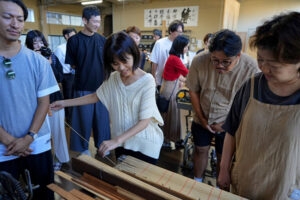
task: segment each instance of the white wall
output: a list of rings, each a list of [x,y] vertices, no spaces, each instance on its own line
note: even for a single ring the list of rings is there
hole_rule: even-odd
[[[238,24],[238,31],[241,32],[247,32],[249,28],[255,28],[274,15],[279,14],[282,12],[291,11],[296,11],[300,12],[300,1],[298,0],[242,0],[240,5],[240,12]]]
[[[247,32],[247,39],[246,43],[248,43],[248,39],[255,30],[256,27],[260,25],[265,21],[271,18],[275,15],[277,15],[283,12],[296,11],[300,12],[300,0],[240,0],[240,10],[238,23],[237,32]],[[250,50],[248,46],[246,48],[246,52],[251,55],[255,57],[255,52]]]

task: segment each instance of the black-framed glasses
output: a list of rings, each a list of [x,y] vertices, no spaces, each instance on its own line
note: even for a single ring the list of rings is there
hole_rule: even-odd
[[[213,59],[212,57],[211,61],[214,66],[218,66],[220,63],[224,68],[225,66],[225,68],[230,66],[231,65],[233,61],[229,60],[223,60],[221,61],[217,59]]]
[[[8,69],[9,69],[6,73],[6,78],[8,78],[10,80],[14,79],[16,75],[14,71],[11,69],[12,63],[12,61],[10,59],[6,58],[4,58],[3,63],[4,67]]]

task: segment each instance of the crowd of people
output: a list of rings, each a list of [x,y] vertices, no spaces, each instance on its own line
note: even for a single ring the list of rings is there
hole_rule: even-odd
[[[162,38],[161,30],[153,30],[155,40],[151,48],[151,73],[145,72],[145,53],[139,49],[142,31],[136,26],[130,26],[126,30],[114,33],[106,38],[97,33],[101,22],[100,11],[96,6],[86,6],[82,12],[83,30],[78,32],[73,28],[65,28],[62,33],[67,42],[57,47],[55,51],[50,50],[45,36],[38,30],[30,30],[26,36],[25,46],[18,41],[29,13],[26,6],[21,0],[0,0],[0,72],[3,76],[0,81],[0,171],[8,172],[17,179],[28,169],[33,183],[41,186],[34,193],[33,199],[55,199],[53,194],[46,186],[54,181],[54,171],[60,169],[62,164],[69,162],[69,150],[90,156],[89,143],[92,131],[95,147],[99,156],[107,156],[113,149],[117,158],[123,155],[130,155],[152,164],[157,164],[163,143],[176,142],[182,139],[180,111],[177,107],[176,94],[183,87],[188,88],[194,115],[191,127],[194,145],[194,179],[202,183],[204,172],[207,166],[209,149],[214,138],[217,155],[217,185],[221,188],[250,199],[300,199],[299,148],[300,113],[300,12],[290,12],[273,17],[257,28],[255,33],[250,39],[251,47],[257,49],[257,60],[242,52],[242,40],[235,32],[225,29],[207,34],[204,38],[205,45],[192,60],[190,67],[185,64],[185,57],[189,49],[189,39],[184,35],[184,24],[177,19],[168,26],[168,36]],[[157,93],[169,101],[168,110],[162,113],[158,110],[156,100]],[[65,130],[65,122],[72,127],[70,134],[70,149],[68,148]],[[54,152],[51,151],[51,138],[53,142]]]

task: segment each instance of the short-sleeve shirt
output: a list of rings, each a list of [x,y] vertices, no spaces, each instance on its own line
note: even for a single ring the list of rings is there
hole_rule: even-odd
[[[141,120],[151,118],[150,124],[142,131],[127,140],[122,145],[125,149],[129,149],[134,151],[138,151],[148,156],[156,159],[158,158],[163,141],[163,134],[158,125],[163,125],[163,120],[156,105],[155,94],[155,82],[153,76],[150,74],[146,74],[132,84],[125,86],[122,81],[119,72],[113,72],[108,80],[103,83],[98,89],[96,93],[101,102],[105,105],[109,112],[111,124],[111,134],[113,139],[131,128]]]
[[[173,81],[179,78],[180,75],[185,76],[187,75],[189,71],[182,62],[180,58],[174,55],[170,55],[166,62],[165,67],[163,73],[163,78],[164,80]]]
[[[69,64],[65,64],[66,50],[66,43],[59,45],[56,49],[54,53],[56,55],[60,62],[63,68],[63,73],[66,74],[70,74],[72,73],[72,69],[70,65]]]
[[[254,98],[259,101],[263,103],[275,105],[295,105],[300,104],[300,90],[296,91],[296,92],[289,96],[282,97],[275,94],[270,90],[268,86],[267,81],[263,73],[259,73],[255,76],[254,83]],[[244,112],[250,98],[251,80],[248,80],[240,89],[235,96],[232,106],[224,124],[223,127],[224,130],[234,136],[238,128],[242,118]]]
[[[47,60],[39,54],[30,50],[23,46],[22,46],[18,54],[10,59],[12,63],[11,69],[13,69],[16,75],[15,79],[11,80],[7,79],[5,75],[7,69],[2,65],[4,58],[0,56],[0,113],[0,126],[10,134],[17,138],[24,137],[28,132],[33,120],[38,104],[38,98],[46,96],[59,90],[57,83],[48,60]],[[32,154],[38,154],[47,151],[51,149],[51,141],[50,128],[47,116],[38,133],[38,138],[33,141],[30,147],[34,150]],[[6,152],[6,147],[0,142],[0,162],[1,162],[18,158],[17,156],[6,156],[2,155]]]
[[[168,37],[164,37],[164,38],[157,40],[152,51],[150,61],[151,59],[151,62],[155,63],[159,66],[157,66],[156,75],[156,83],[157,85],[161,85],[162,83],[162,78],[164,67],[168,57],[169,57],[169,52],[171,48],[172,44],[172,42]]]
[[[235,95],[244,82],[254,74],[259,71],[257,63],[254,59],[249,56],[245,54],[241,54],[240,58],[238,62],[235,67],[231,71],[224,74],[218,73],[217,71],[211,62],[211,56],[210,52],[204,52],[195,56],[192,62],[191,68],[188,75],[187,82],[187,87],[192,91],[200,94],[200,104],[203,111],[204,115],[208,120],[208,124],[224,122],[229,111]],[[198,117],[194,112],[194,118],[193,118],[196,123],[201,123]]]
[[[103,63],[103,49],[105,41],[104,37],[97,33],[95,33],[91,36],[88,36],[80,32],[68,39],[67,45],[67,49],[65,63],[76,66],[75,70],[76,70],[74,82],[74,89],[82,91],[95,91],[102,83],[104,78]]]

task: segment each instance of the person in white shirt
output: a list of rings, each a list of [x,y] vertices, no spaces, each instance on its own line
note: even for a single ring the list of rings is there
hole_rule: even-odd
[[[62,81],[63,93],[64,99],[70,99],[74,96],[72,94],[73,88],[73,83],[75,75],[74,72],[75,72],[69,64],[65,64],[66,50],[66,43],[63,43],[57,47],[54,53],[56,55],[63,67],[63,77]],[[77,33],[77,31],[73,28],[66,28],[64,29],[63,29],[62,33],[66,41],[68,41],[69,38]],[[65,111],[65,115],[67,122],[70,122],[71,115],[70,110],[72,109],[66,108]]]
[[[169,25],[168,30],[169,35],[168,36],[161,39],[157,40],[152,51],[150,60],[152,63],[152,74],[156,81],[157,86],[160,86],[162,82],[162,76],[165,64],[169,55],[169,52],[171,48],[172,44],[174,40],[178,35],[182,35],[184,31],[184,26],[182,22],[178,20],[175,20]]]
[[[140,52],[135,42],[129,35],[124,32],[119,32],[110,36],[106,41],[103,52],[105,77],[103,84],[98,88],[96,92],[82,97],[69,100],[58,101],[51,104],[51,109],[56,110],[70,106],[78,106],[95,103],[99,101],[104,104],[109,112],[111,124],[111,140],[103,141],[97,152],[101,156],[105,156],[110,151],[115,149],[116,157],[123,155],[130,155],[150,163],[156,164],[163,141],[163,134],[158,125],[163,126],[163,121],[156,105],[155,94],[155,81],[152,75],[143,71],[139,68],[140,56]]]

